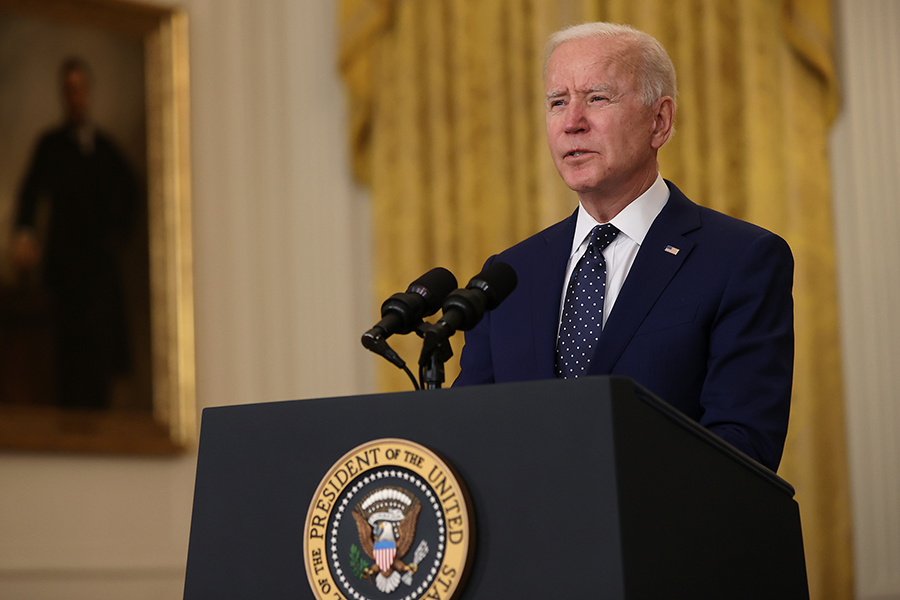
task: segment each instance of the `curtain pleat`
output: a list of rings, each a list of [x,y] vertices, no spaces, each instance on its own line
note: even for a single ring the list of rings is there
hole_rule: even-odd
[[[827,144],[827,133],[837,107],[828,0],[428,0],[341,0],[341,70],[347,84],[351,148],[355,173],[371,192],[377,299],[383,300],[432,267],[446,266],[465,284],[489,256],[572,213],[578,200],[560,181],[545,145],[542,70],[545,37],[561,26],[589,20],[625,21],[657,37],[669,51],[677,70],[679,91],[674,137],[660,154],[661,171],[695,201],[771,229],[789,241],[796,260],[794,289],[797,345],[791,425],[780,474],[796,486],[801,512],[812,598],[842,600],[852,598],[849,508],[842,405]],[[420,340],[413,335],[391,337],[391,344],[416,373]],[[379,388],[385,391],[411,389],[406,375],[385,362],[379,373]],[[458,373],[457,356],[447,365],[447,386]],[[451,340],[456,355],[461,351],[462,335]]]

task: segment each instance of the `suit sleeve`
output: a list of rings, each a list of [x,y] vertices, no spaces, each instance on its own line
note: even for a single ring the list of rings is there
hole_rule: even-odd
[[[39,196],[46,191],[47,182],[49,178],[47,171],[48,165],[52,163],[49,138],[45,136],[36,146],[27,172],[21,184],[18,195],[18,204],[16,218],[16,226],[22,228],[29,228],[34,227]]]
[[[780,462],[787,430],[791,396],[794,350],[792,282],[793,278],[793,258],[786,242],[776,235],[767,233],[751,242],[744,253],[736,260],[735,267],[728,281],[710,333],[708,369],[701,396],[703,412],[700,423],[742,451],[774,471]]]

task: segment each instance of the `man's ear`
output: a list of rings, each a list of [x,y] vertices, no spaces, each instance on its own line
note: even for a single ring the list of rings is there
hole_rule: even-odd
[[[651,144],[654,149],[659,149],[666,143],[673,133],[673,129],[675,105],[674,101],[671,97],[665,96],[656,101],[655,106],[653,127]]]

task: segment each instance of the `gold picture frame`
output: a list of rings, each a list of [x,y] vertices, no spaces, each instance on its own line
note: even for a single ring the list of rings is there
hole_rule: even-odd
[[[189,136],[189,82],[187,14],[180,9],[120,0],[0,0],[0,15],[11,19],[28,19],[64,27],[78,28],[121,36],[139,43],[143,58],[143,127],[145,160],[141,170],[146,182],[144,229],[148,247],[143,249],[147,314],[144,358],[146,375],[142,380],[151,406],[138,410],[74,410],[57,406],[0,401],[0,448],[12,449],[147,454],[173,454],[190,448],[196,436],[191,238]]]

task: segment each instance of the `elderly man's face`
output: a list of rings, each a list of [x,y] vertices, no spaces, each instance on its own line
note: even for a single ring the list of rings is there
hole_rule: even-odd
[[[641,186],[648,176],[656,177],[656,150],[659,146],[654,135],[655,111],[643,104],[631,70],[621,59],[628,46],[615,38],[591,38],[565,42],[554,51],[549,61],[546,74],[546,124],[550,150],[557,169],[567,185],[581,196],[588,195],[600,199],[613,196],[627,189]]]

